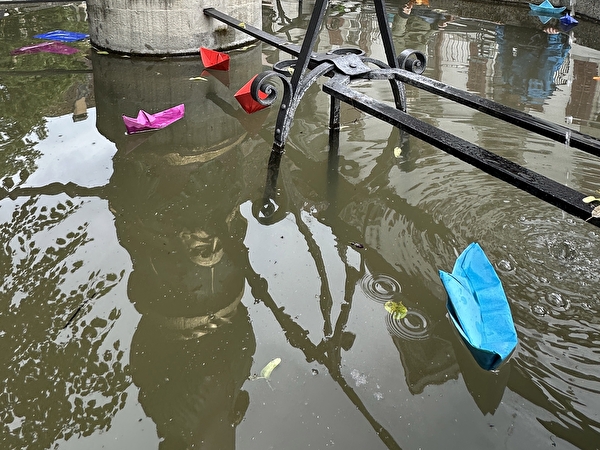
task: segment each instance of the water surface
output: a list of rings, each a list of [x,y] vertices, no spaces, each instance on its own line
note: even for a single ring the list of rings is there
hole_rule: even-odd
[[[596,448],[600,432],[600,373],[598,363],[600,284],[597,229],[349,106],[343,106],[338,160],[329,157],[328,97],[315,85],[301,102],[279,170],[276,216],[267,221],[260,211],[276,113],[275,108],[246,116],[232,95],[255,74],[288,56],[260,44],[232,53],[232,70],[227,74],[204,74],[198,58],[133,58],[97,53],[85,41],[74,44],[81,52],[71,56],[47,54],[10,56],[10,50],[35,42],[32,35],[53,29],[87,30],[82,7],[66,6],[8,9],[0,25],[1,234],[0,324],[2,448],[243,449],[287,448]],[[408,17],[400,14],[402,2],[388,1],[389,21],[398,50],[411,47],[428,55],[427,76],[600,138],[598,51],[591,38],[598,26],[584,23],[570,32],[557,32],[519,7],[483,8],[475,2],[417,1]],[[500,275],[511,305],[520,343],[511,359],[496,374],[479,370],[448,321],[438,270],[450,270],[457,255],[472,241],[480,242]],[[600,195],[600,162],[589,155],[412,88],[407,88],[409,113],[588,195]],[[360,2],[333,2],[318,44],[320,52],[342,46],[359,47],[372,56],[385,60],[372,5]],[[302,39],[311,5],[264,3],[264,28],[297,43]],[[187,105],[185,118],[158,132],[126,137],[121,115],[135,116],[138,110],[158,111],[180,103]],[[392,101],[388,83],[362,82],[358,88],[383,101]],[[389,299],[404,302],[407,318],[395,321],[383,307]],[[274,358],[282,358],[267,380],[256,376]]]

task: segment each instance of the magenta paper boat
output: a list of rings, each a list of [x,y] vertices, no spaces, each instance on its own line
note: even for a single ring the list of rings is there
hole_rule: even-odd
[[[128,117],[124,115],[122,117],[126,127],[128,134],[131,134],[162,129],[180,119],[184,116],[185,110],[184,104],[179,105],[154,114],[150,114],[142,110],[140,110],[137,117],[135,118]]]
[[[207,48],[201,47],[200,50],[201,59],[204,66],[207,69],[219,70],[228,71],[230,66],[230,57],[228,54],[212,50]]]
[[[73,47],[57,42],[45,42],[43,43],[27,46],[22,47],[11,51],[11,55],[33,54],[41,52],[52,53],[56,54],[69,55],[73,54],[78,52],[79,50]]]

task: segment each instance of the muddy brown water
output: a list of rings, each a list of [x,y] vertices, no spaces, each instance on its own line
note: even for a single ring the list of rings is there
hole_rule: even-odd
[[[246,115],[232,95],[255,74],[288,56],[260,44],[231,53],[230,73],[204,74],[198,58],[145,59],[95,53],[85,41],[71,44],[81,52],[70,56],[43,53],[10,57],[10,50],[36,42],[32,35],[53,29],[86,30],[85,10],[72,4],[41,8],[7,9],[1,21],[0,117],[2,198],[0,206],[2,284],[0,290],[1,447],[8,449],[270,449],[598,448],[600,437],[600,319],[599,230],[349,106],[342,106],[339,154],[332,168],[328,135],[328,97],[315,84],[300,104],[281,165],[276,193],[277,213],[268,221],[260,211],[277,108]],[[505,6],[482,14],[476,2],[431,2],[416,2],[409,16],[400,15],[401,3],[388,1],[390,23],[397,47],[418,49],[429,57],[425,75],[600,138],[600,51],[588,37],[597,25],[584,23],[567,33],[528,15],[527,8]],[[438,270],[450,270],[458,253],[474,240],[480,243],[495,266],[509,299],[520,342],[513,356],[495,373],[481,371],[448,321]],[[600,196],[600,160],[413,88],[407,88],[409,113],[589,195]],[[384,59],[373,9],[368,2],[333,2],[318,44],[320,52],[343,46],[359,47],[374,57]],[[293,41],[301,41],[311,5],[264,3],[264,28]],[[158,132],[126,136],[121,114],[135,116],[140,108],[153,112],[184,102],[185,118]],[[362,82],[358,88],[383,101],[393,101],[388,83]],[[397,322],[383,308],[387,300],[402,301],[409,313]],[[264,379],[260,372],[276,357],[282,360]]]

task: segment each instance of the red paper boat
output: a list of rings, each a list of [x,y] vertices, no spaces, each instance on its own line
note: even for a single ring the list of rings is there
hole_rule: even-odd
[[[253,82],[257,75],[256,75],[234,94],[234,96],[239,103],[246,112],[250,114],[266,108],[267,106],[261,104],[252,98],[250,91],[251,86]],[[259,97],[263,99],[267,98],[267,94],[259,90]]]
[[[133,118],[122,115],[128,134],[132,134],[147,131],[161,129],[184,117],[185,108],[183,103],[179,105],[154,114],[150,114],[142,110],[139,111],[137,118]]]
[[[200,52],[203,65],[208,69],[228,71],[230,63],[230,59],[229,55],[224,53],[208,49],[208,48],[201,47]]]

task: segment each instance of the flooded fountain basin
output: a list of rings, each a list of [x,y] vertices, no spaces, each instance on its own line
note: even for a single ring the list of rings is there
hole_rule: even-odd
[[[204,73],[199,58],[136,58],[95,52],[85,40],[72,45],[78,53],[9,55],[13,49],[32,44],[35,34],[54,29],[86,30],[85,8],[69,5],[7,9],[2,21],[1,115],[2,197],[0,204],[3,279],[0,294],[0,353],[3,357],[1,448],[159,448],[163,449],[366,448],[596,448],[599,435],[598,359],[600,284],[597,228],[498,180],[409,135],[342,104],[338,159],[329,158],[329,98],[314,85],[300,104],[280,168],[275,214],[266,219],[260,211],[277,108],[247,116],[232,96],[252,75],[289,56],[261,44],[231,52],[231,71],[224,75]],[[409,15],[403,11],[406,2],[388,1],[389,21],[397,48],[421,50],[429,58],[425,75],[506,105],[600,138],[599,81],[600,50],[593,38],[598,25],[583,23],[567,33],[528,15],[527,7],[502,6],[482,14],[476,2],[428,1],[414,2]],[[515,354],[495,373],[477,367],[448,320],[438,270],[450,270],[458,254],[474,240],[480,243],[498,272],[510,303],[519,341]],[[408,113],[588,195],[600,195],[600,162],[594,157],[407,86]],[[373,8],[368,2],[332,2],[317,50],[356,46],[375,58],[384,59]],[[279,1],[263,4],[265,30],[300,43],[312,6]],[[126,136],[121,115],[134,116],[140,108],[153,113],[185,102],[185,117],[161,131]],[[364,81],[358,88],[381,101],[393,102],[388,83]],[[384,308],[387,301],[403,302],[407,315],[396,319]]]

